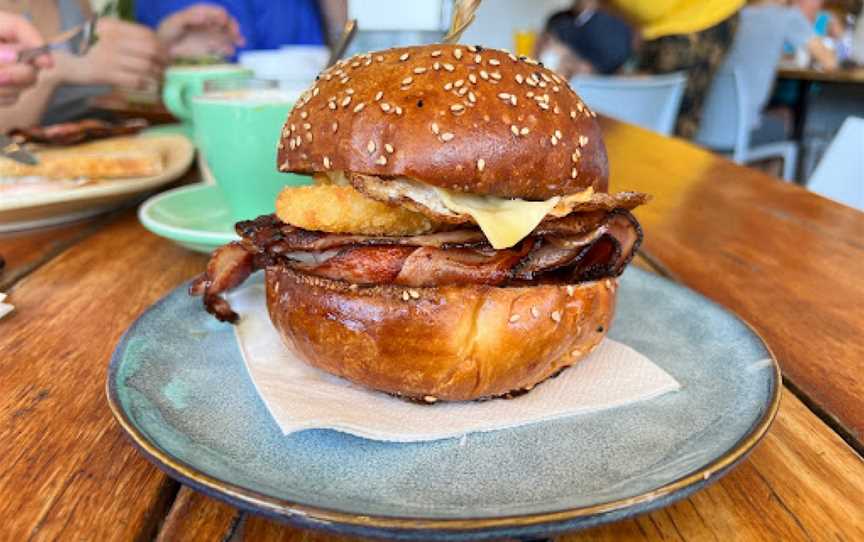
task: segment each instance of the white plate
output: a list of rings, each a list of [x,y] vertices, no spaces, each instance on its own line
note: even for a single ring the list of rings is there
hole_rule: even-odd
[[[157,141],[164,152],[166,167],[160,175],[137,178],[110,180],[74,188],[52,192],[16,195],[12,196],[0,196],[0,232],[7,232],[51,225],[87,217],[119,207],[133,199],[177,179],[187,171],[194,157],[195,149],[190,140],[184,136],[176,134],[140,135]]]

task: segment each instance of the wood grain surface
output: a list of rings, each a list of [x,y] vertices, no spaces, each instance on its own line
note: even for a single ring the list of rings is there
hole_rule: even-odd
[[[808,68],[782,67],[778,72],[778,77],[784,79],[802,80],[819,82],[842,83],[848,83],[859,84],[864,83],[864,68],[857,68],[841,69],[826,71]]]
[[[861,497],[864,493],[864,462],[847,444],[820,421],[793,394],[785,393],[777,419],[769,433],[748,459],[717,483],[674,505],[634,519],[560,537],[561,542],[602,541],[651,541],[720,540],[777,541],[864,540],[864,513],[861,509]],[[348,541],[357,539],[301,530],[261,517],[236,512],[221,502],[183,490],[160,535],[160,540],[181,541],[204,540],[257,541]],[[201,518],[214,517],[212,522],[202,526]]]
[[[148,233],[138,224],[133,211],[128,211],[124,217],[74,246],[14,286],[11,292],[17,310],[0,322],[0,522],[0,538],[11,540],[46,539],[130,540],[151,535],[164,517],[177,486],[145,461],[128,442],[110,416],[104,394],[107,363],[120,336],[139,313],[178,284],[200,270],[206,258],[181,249]]]
[[[0,268],[0,291],[4,291],[21,278],[97,229],[105,221],[104,216],[73,223],[54,227],[10,233],[0,233],[0,255],[5,263]]]
[[[854,277],[862,262],[862,215],[675,141],[606,120],[614,185],[653,192],[656,201],[637,212],[645,227],[647,256],[680,280],[741,313],[767,338],[805,404],[786,392],[777,422],[754,454],[720,482],[675,505],[636,519],[573,535],[566,540],[864,540],[861,497],[864,493],[864,460],[808,408],[811,404],[833,419],[853,444],[864,413],[861,372],[862,286]],[[141,457],[111,419],[103,394],[108,359],[121,334],[148,305],[203,268],[206,259],[145,232],[131,210],[61,252],[11,287],[17,310],[0,324],[0,540],[334,540],[328,535],[297,530],[249,515],[180,487]]]
[[[640,129],[605,119],[604,126],[614,189],[630,188],[655,194],[653,202],[635,211],[645,230],[644,251],[684,284],[725,305],[754,326],[777,356],[788,382],[848,438],[859,451],[864,450],[864,334],[864,213],[828,200],[790,183],[785,183],[754,170],[742,168],[681,141],[668,139]]]

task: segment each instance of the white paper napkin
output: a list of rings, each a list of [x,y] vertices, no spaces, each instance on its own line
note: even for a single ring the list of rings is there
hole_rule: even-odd
[[[10,304],[4,303],[7,296],[7,294],[0,292],[0,320],[5,316],[10,313],[14,310],[14,306]]]
[[[283,344],[266,311],[264,285],[259,281],[248,284],[230,295],[231,305],[241,317],[235,333],[249,373],[266,406],[284,434],[312,428],[328,428],[375,440],[403,442],[428,441],[514,427],[540,421],[598,411],[652,398],[680,388],[679,382],[647,358],[625,345],[607,338],[591,355],[557,377],[540,384],[531,392],[511,400],[418,405],[358,386],[305,364]]]

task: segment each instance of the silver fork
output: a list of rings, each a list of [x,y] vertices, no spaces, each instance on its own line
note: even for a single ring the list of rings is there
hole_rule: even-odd
[[[48,43],[39,47],[24,49],[18,52],[17,59],[17,63],[28,63],[41,55],[68,45],[71,53],[77,56],[82,56],[87,52],[95,41],[96,36],[95,32],[95,28],[98,17],[94,15],[81,25],[68,29],[57,36]]]

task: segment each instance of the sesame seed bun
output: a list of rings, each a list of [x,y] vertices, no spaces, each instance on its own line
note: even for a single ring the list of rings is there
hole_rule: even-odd
[[[309,364],[369,388],[429,402],[440,400],[458,401],[500,396],[528,389],[584,358],[603,339],[613,316],[617,287],[615,278],[570,285],[537,285],[525,287],[496,287],[481,285],[453,285],[414,289],[389,285],[363,288],[294,271],[284,266],[273,266],[266,269],[267,306],[272,321],[286,345]]]
[[[581,192],[590,187],[596,192],[608,192],[608,163],[596,116],[558,75],[529,59],[520,59],[507,52],[471,46],[438,44],[374,52],[346,59],[322,73],[313,86],[303,94],[286,121],[279,144],[278,167],[280,171],[312,174],[317,172],[342,171],[388,178],[403,177],[443,188],[482,195],[537,200]]]

